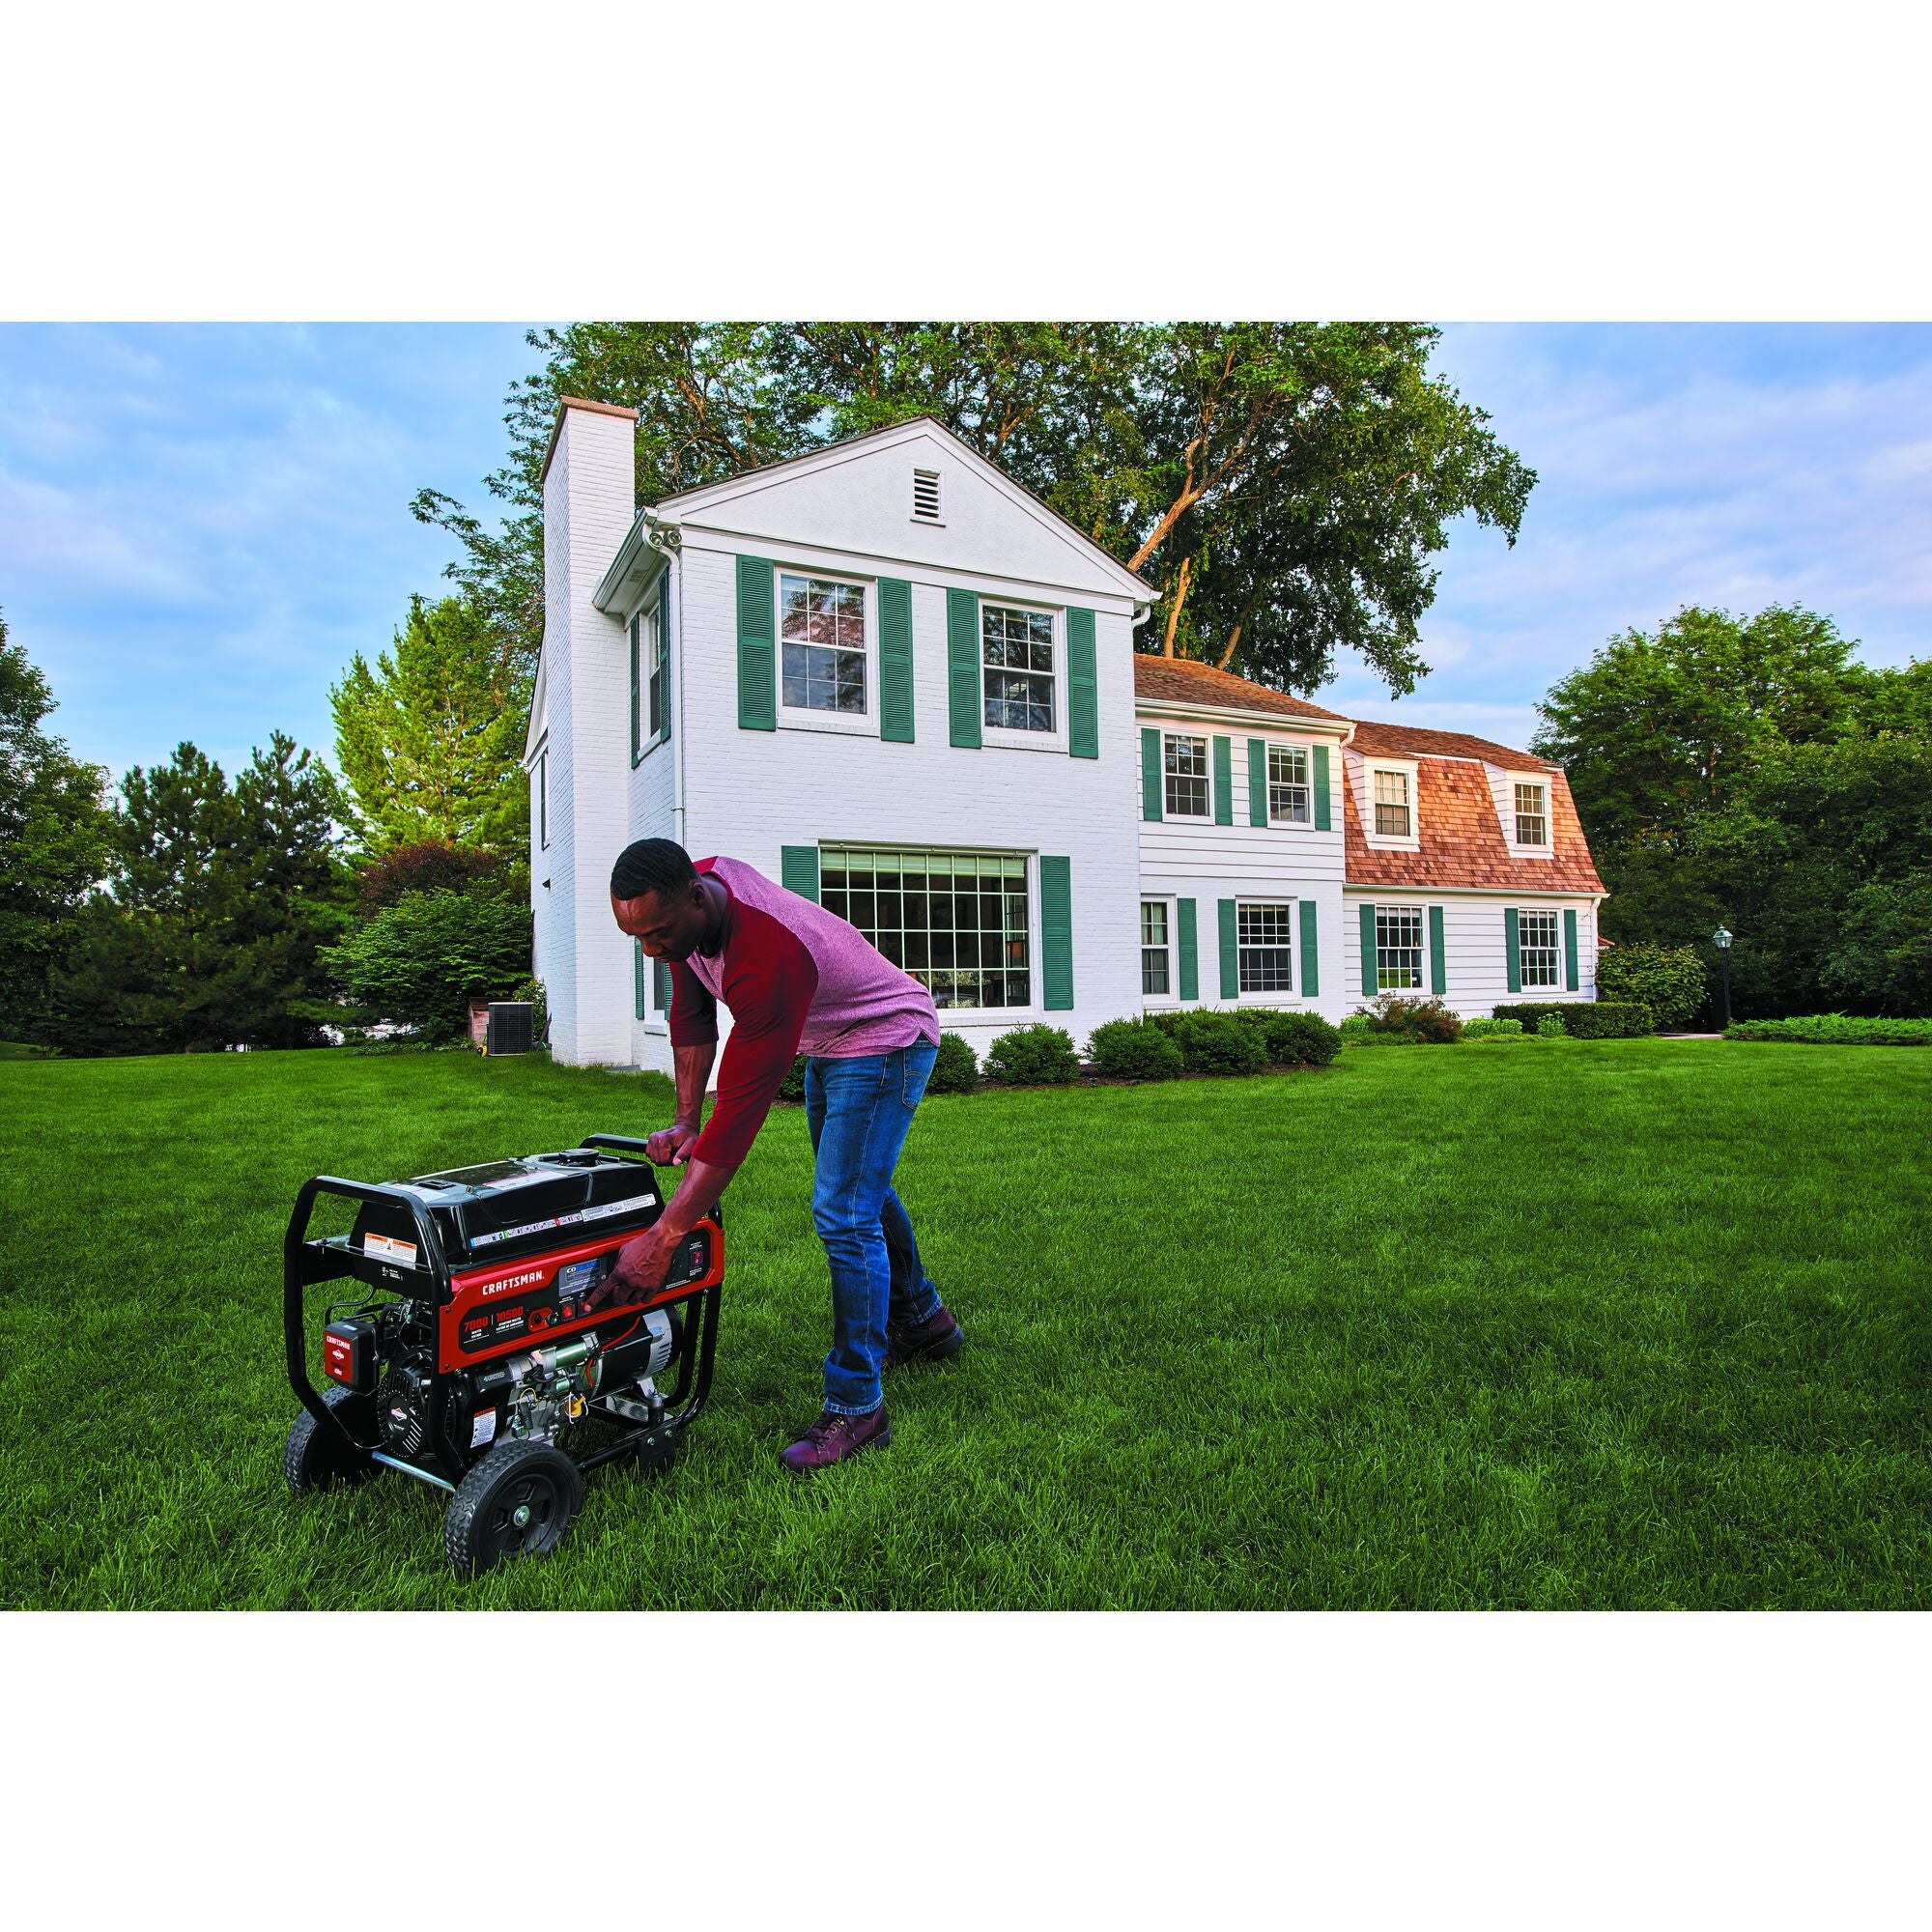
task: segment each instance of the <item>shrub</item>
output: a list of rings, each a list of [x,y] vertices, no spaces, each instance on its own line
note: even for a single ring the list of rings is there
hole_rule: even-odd
[[[1338,1031],[1338,1037],[1343,1044],[1359,1044],[1367,1042],[1372,1037],[1370,1014],[1363,1010],[1358,1010],[1343,1018]]]
[[[373,1018],[415,1029],[432,1041],[466,1036],[470,997],[499,997],[527,979],[531,945],[531,914],[526,904],[485,895],[440,890],[407,893],[396,904],[380,910],[341,944],[321,954],[327,970],[341,975],[352,999]]]
[[[1499,1004],[1492,1008],[1494,1018],[1514,1018],[1520,1022],[1526,1033],[1538,1033],[1542,1019],[1552,1015],[1560,1018],[1565,1013],[1575,1009],[1576,1003],[1526,1003]]]
[[[974,1093],[980,1084],[979,1063],[972,1047],[960,1035],[942,1032],[935,1061],[925,1091],[929,1094]]]
[[[802,1054],[797,1056],[777,1093],[777,1099],[785,1102],[802,1103],[805,1098],[805,1080],[807,1057]]]
[[[1184,1008],[1160,1009],[1143,1015],[1149,1023],[1171,1037],[1177,1037],[1182,1024],[1193,1015],[1197,1009]]]
[[[1932,1046],[1932,1018],[1866,1018],[1834,1013],[1777,1019],[1736,1021],[1723,1035],[1726,1039],[1817,1043]]]
[[[1539,1038],[1559,1038],[1568,1037],[1568,1030],[1564,1016],[1560,1011],[1548,1011],[1537,1023],[1536,1034]]]
[[[1011,1031],[995,1039],[986,1052],[985,1068],[989,1078],[1004,1085],[1024,1086],[1069,1084],[1078,1077],[1079,1065],[1073,1042],[1066,1031],[1038,1023]]]
[[[1656,1031],[1656,1016],[1648,1005],[1633,1002],[1600,1002],[1568,1007],[1562,1017],[1566,1033],[1572,1037],[1613,1038],[1643,1037]]]
[[[1371,1034],[1378,1038],[1422,1043],[1451,1043],[1461,1036],[1461,1019],[1437,998],[1409,998],[1384,992],[1366,1010]]]
[[[1466,1040],[1480,1039],[1520,1038],[1524,1037],[1524,1028],[1520,1020],[1513,1018],[1478,1017],[1463,1020],[1462,1037]]]
[[[1266,1064],[1265,1048],[1256,1030],[1234,1011],[1218,1010],[1189,1013],[1174,1032],[1187,1071],[1208,1074],[1246,1074],[1262,1071]]]
[[[1169,1031],[1143,1018],[1111,1021],[1094,1029],[1087,1055],[1098,1072],[1108,1077],[1143,1081],[1170,1080],[1184,1070],[1181,1050]]]
[[[1239,1017],[1252,1028],[1262,1042],[1267,1063],[1278,1065],[1323,1065],[1334,1059],[1342,1041],[1334,1027],[1317,1015],[1299,1011],[1262,1008],[1238,1009]]]
[[[1637,943],[1618,945],[1599,957],[1597,975],[1598,992],[1613,1001],[1638,1003],[1650,1008],[1660,1028],[1683,1028],[1705,1008],[1708,998],[1707,969],[1694,948]]]

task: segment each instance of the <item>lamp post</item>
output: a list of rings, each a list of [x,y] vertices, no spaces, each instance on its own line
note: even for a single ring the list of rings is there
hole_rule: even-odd
[[[1721,973],[1723,1028],[1727,1031],[1731,1021],[1728,957],[1733,936],[1729,930],[1720,924],[1713,936],[1714,943],[1719,950]]]

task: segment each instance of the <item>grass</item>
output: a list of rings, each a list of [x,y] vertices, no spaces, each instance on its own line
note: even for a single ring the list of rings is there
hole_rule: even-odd
[[[440,1496],[399,1478],[297,1503],[280,1484],[279,1444],[295,1408],[279,1369],[278,1239],[298,1183],[316,1170],[384,1179],[660,1123],[668,1095],[662,1081],[462,1056],[265,1055],[0,1066],[5,1258],[0,1293],[0,1461],[11,1509],[0,1549],[0,1603],[10,1606],[642,1607],[1923,1606],[1932,1579],[1927,1181],[1932,1057],[1824,1046],[1803,1056],[1719,1042],[1572,1042],[1558,1052],[1349,1054],[1331,1069],[1223,1082],[934,1097],[921,1111],[900,1173],[933,1271],[972,1335],[956,1362],[894,1378],[895,1445],[809,1483],[785,1475],[775,1452],[814,1411],[828,1318],[802,1110],[777,1112],[726,1203],[733,1257],[714,1402],[666,1478],[601,1473],[560,1551],[463,1585],[444,1567]]]

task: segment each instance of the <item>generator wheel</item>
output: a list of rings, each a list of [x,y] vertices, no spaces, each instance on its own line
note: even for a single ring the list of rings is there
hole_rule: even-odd
[[[298,1496],[331,1486],[351,1487],[369,1481],[381,1472],[381,1465],[346,1442],[336,1431],[324,1428],[305,1407],[291,1428],[284,1443],[283,1476],[291,1492]],[[367,1437],[377,1433],[373,1399],[334,1384],[321,1391],[325,1406],[337,1413],[352,1432]]]
[[[479,1576],[509,1556],[546,1554],[556,1546],[582,1497],[582,1479],[573,1460],[549,1442],[512,1439],[496,1444],[471,1467],[458,1488],[445,1522],[445,1548],[452,1565],[462,1576]]]

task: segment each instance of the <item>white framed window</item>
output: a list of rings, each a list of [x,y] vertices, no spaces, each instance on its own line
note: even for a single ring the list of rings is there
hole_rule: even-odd
[[[982,656],[983,718],[985,725],[1000,729],[1052,734],[1056,727],[1054,628],[1051,612],[982,602],[980,607]]]
[[[826,714],[854,721],[863,720],[869,711],[868,628],[864,585],[844,580],[781,572],[779,580],[781,705],[793,713]]]
[[[938,1009],[1023,1008],[1032,1005],[1028,862],[1024,855],[820,846],[820,899],[825,909],[849,922],[885,956],[928,988]]]
[[[1411,836],[1411,810],[1408,776],[1406,772],[1378,769],[1374,772],[1374,795],[1377,837],[1406,838]]]
[[[1271,824],[1308,824],[1311,820],[1308,753],[1304,748],[1270,745],[1267,751],[1268,813]]]
[[[1242,993],[1283,992],[1293,990],[1291,947],[1292,906],[1284,902],[1239,902],[1236,909],[1238,990]]]
[[[661,619],[661,607],[647,613],[644,641],[646,646],[645,661],[648,668],[646,697],[647,725],[649,741],[655,743],[665,735],[668,724],[667,633],[668,628]]]
[[[548,754],[547,746],[539,752],[536,770],[535,787],[540,849],[548,849],[548,798],[547,766]]]
[[[1143,900],[1140,920],[1143,996],[1167,996],[1173,986],[1169,906],[1165,900]]]
[[[1520,980],[1523,988],[1541,987],[1555,988],[1561,984],[1561,961],[1558,913],[1554,911],[1519,909]]]
[[[1376,906],[1377,983],[1379,991],[1420,990],[1423,985],[1423,909]]]
[[[1543,783],[1517,781],[1514,786],[1517,843],[1527,845],[1544,845],[1548,843],[1548,821],[1547,804],[1547,788]]]
[[[1182,735],[1164,735],[1165,810],[1169,816],[1207,818],[1209,814],[1208,751],[1207,738]]]

